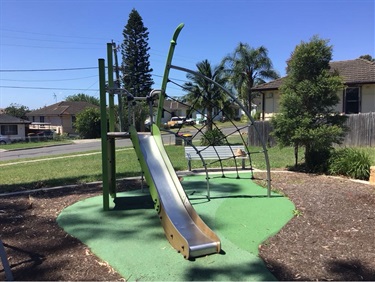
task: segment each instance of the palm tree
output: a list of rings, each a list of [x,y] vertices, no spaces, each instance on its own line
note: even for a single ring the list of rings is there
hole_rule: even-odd
[[[272,62],[268,56],[268,51],[263,45],[257,48],[253,48],[246,44],[240,42],[234,52],[223,59],[222,64],[226,66],[226,72],[230,79],[231,84],[237,92],[239,97],[245,104],[248,110],[251,111],[251,107],[253,99],[251,88],[259,84],[265,83],[265,79],[275,79],[279,77],[278,73],[273,68]]]
[[[224,74],[224,69],[222,65],[212,67],[209,61],[206,59],[196,64],[197,72],[201,75],[195,75],[188,72],[187,77],[190,81],[184,84],[184,90],[189,93],[185,96],[186,101],[196,109],[202,110],[202,113],[206,113],[207,117],[207,130],[212,130],[212,112],[215,107],[220,107],[223,105],[225,98],[223,90],[209,81],[203,77],[206,77],[217,83],[221,85],[225,85],[227,81],[227,77]]]

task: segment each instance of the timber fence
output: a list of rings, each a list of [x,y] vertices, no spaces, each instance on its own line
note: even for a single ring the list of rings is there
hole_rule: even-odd
[[[355,114],[347,115],[348,117],[346,125],[349,129],[341,146],[352,147],[375,147],[375,111],[370,113]],[[277,144],[275,138],[270,134],[273,129],[271,123],[268,121],[256,121],[255,126],[258,131],[268,147],[272,147]],[[257,136],[254,126],[250,126],[248,132],[248,144],[252,146],[261,146],[261,143]]]

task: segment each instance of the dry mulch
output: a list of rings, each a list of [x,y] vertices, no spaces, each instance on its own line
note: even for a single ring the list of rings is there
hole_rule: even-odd
[[[296,205],[295,216],[279,233],[260,246],[260,255],[266,263],[269,268],[279,280],[298,280],[343,281],[353,280],[357,281],[366,280],[375,281],[375,186],[358,183],[345,179],[298,173],[285,173],[284,175],[278,174],[273,174],[272,179],[273,186],[287,195]]]
[[[375,187],[345,179],[298,173],[272,173],[272,186],[285,194],[296,204],[295,217],[277,234],[259,247],[260,255],[272,273],[280,280],[375,280]],[[92,254],[88,248],[79,241],[64,232],[56,223],[56,218],[62,209],[82,199],[100,194],[100,185],[39,192],[30,195],[0,197],[0,224],[1,236],[15,280],[69,280],[73,281],[84,280],[122,280],[121,276],[108,265]],[[121,188],[132,189],[141,185],[135,180],[127,180],[120,183]],[[5,272],[0,264],[0,280],[5,280]]]

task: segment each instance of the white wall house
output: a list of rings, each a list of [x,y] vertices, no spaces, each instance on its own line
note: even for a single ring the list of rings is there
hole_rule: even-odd
[[[0,134],[8,137],[12,140],[25,140],[26,136],[26,132],[27,126],[31,123],[30,121],[19,118],[5,114],[0,114]]]
[[[31,122],[30,128],[35,129],[49,129],[53,130],[57,133],[61,134],[65,133],[70,134],[75,134],[76,132],[74,126],[75,119],[77,114],[81,112],[85,109],[90,107],[99,108],[99,107],[84,101],[63,101],[58,103],[35,110],[26,114]]]
[[[337,70],[343,79],[344,84],[344,88],[338,91],[337,95],[340,99],[334,110],[346,114],[353,114],[375,112],[375,62],[371,62],[363,59],[353,59],[355,60],[339,61],[332,61],[330,64],[331,70]],[[261,95],[253,101],[257,104],[259,112],[261,110],[261,119],[267,120],[279,111],[280,94],[279,87],[282,85],[284,78],[280,78],[273,81],[252,88],[252,91]]]

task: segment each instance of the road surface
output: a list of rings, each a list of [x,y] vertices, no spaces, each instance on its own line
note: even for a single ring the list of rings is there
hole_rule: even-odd
[[[16,160],[18,159],[29,158],[42,157],[54,155],[68,154],[75,153],[91,151],[101,151],[101,139],[83,139],[81,140],[75,140],[73,144],[55,146],[38,148],[28,149],[19,150],[7,151],[0,150],[0,161]],[[132,147],[131,139],[117,139],[116,142],[116,147]],[[175,144],[175,138],[173,134],[163,134],[162,136],[164,144]],[[232,127],[230,128],[223,128],[222,130],[224,134],[231,134],[236,130]],[[200,139],[200,134],[194,138]],[[195,132],[187,132],[193,134]]]
[[[75,140],[74,143],[70,144],[55,146],[37,148],[17,150],[5,151],[0,150],[0,161],[16,160],[19,159],[41,157],[46,156],[66,154],[77,153],[81,152],[94,151],[101,151],[101,139],[84,139],[82,140]],[[131,139],[117,139],[116,142],[116,147],[132,147]],[[175,140],[173,135],[163,135],[163,142],[166,144],[174,144]]]

